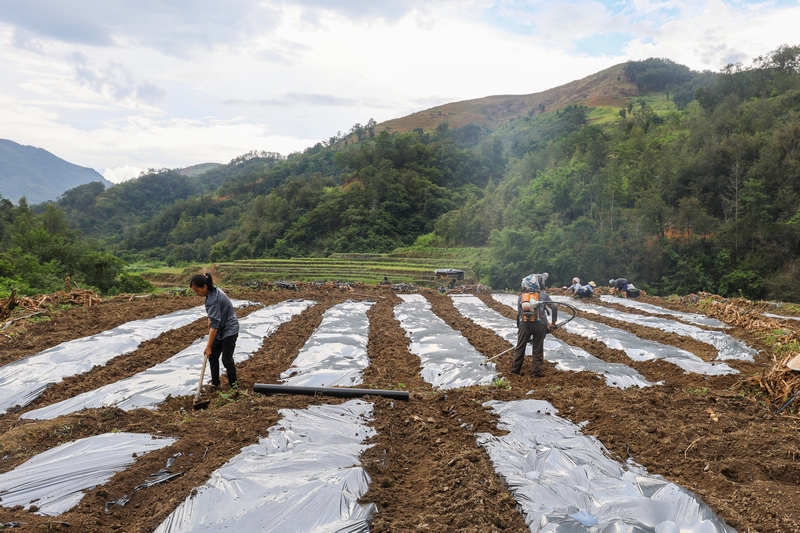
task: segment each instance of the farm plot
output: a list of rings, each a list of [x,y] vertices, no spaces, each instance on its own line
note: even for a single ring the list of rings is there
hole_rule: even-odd
[[[367,350],[369,365],[363,372],[363,387],[404,388],[412,393],[408,403],[374,398],[370,426],[374,432],[359,460],[372,480],[359,503],[378,508],[369,525],[371,531],[530,531],[511,493],[477,438],[503,437],[502,415],[485,404],[490,401],[511,402],[534,399],[549,402],[562,418],[582,427],[582,434],[595,437],[615,462],[635,461],[649,472],[694,493],[737,531],[800,532],[798,505],[800,476],[793,454],[800,455],[797,418],[773,415],[774,410],[741,396],[735,386],[743,377],[765,369],[772,358],[766,351],[755,355],[753,361],[726,360],[740,375],[701,376],[661,360],[631,361],[625,353],[597,341],[561,330],[554,336],[608,363],[624,363],[656,386],[617,388],[590,372],[563,372],[547,362],[544,379],[511,376],[511,388],[480,386],[446,389],[433,387],[422,378],[420,358],[409,349],[412,342],[393,313],[404,302],[390,291],[362,285],[357,296],[345,291],[255,292],[239,295],[268,305],[299,297],[318,302],[276,329],[252,356],[239,364],[242,390],[216,394],[208,410],[192,412],[190,397],[170,397],[153,410],[89,409],[47,420],[19,420],[20,415],[130,376],[166,360],[187,346],[203,332],[195,323],[142,344],[139,349],[51,387],[18,413],[0,415],[0,474],[9,472],[37,454],[61,444],[96,434],[119,431],[148,433],[177,440],[173,445],[149,453],[99,487],[87,491],[79,505],[55,518],[39,516],[22,508],[0,507],[0,523],[23,522],[29,530],[154,531],[197,488],[209,482],[220,468],[268,433],[283,418],[279,410],[346,403],[330,398],[256,395],[251,392],[254,382],[277,383],[321,324],[325,311],[349,299],[370,300]],[[507,349],[508,340],[462,315],[449,297],[424,291],[432,313],[465,338],[476,351],[488,357]],[[178,453],[174,468],[184,474],[170,481],[135,492],[131,491]],[[676,342],[708,363],[715,359],[716,349],[663,332],[662,344]],[[514,311],[486,295],[477,295],[486,307],[509,319]],[[509,378],[510,355],[497,359],[497,374]],[[108,502],[133,494],[128,504],[105,509]],[[137,302],[130,302],[129,319],[138,318]],[[614,324],[634,334],[639,326]],[[186,308],[196,305],[196,298],[186,298]],[[39,352],[53,345],[38,344]]]

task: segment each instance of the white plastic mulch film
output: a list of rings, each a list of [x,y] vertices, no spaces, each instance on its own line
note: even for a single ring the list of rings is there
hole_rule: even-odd
[[[784,316],[766,312],[762,313],[764,316],[780,320],[800,320],[800,317],[792,316]]]
[[[164,332],[185,326],[206,315],[203,305],[150,319],[132,321],[98,334],[62,343],[39,353],[0,367],[0,413],[4,413],[7,409],[16,405],[23,407],[30,403],[36,398],[51,384],[60,382],[67,377],[87,372],[96,365],[102,365],[114,357],[134,351],[142,342],[154,338]]]
[[[408,295],[401,295],[402,303],[395,307],[394,314],[411,341],[409,350],[420,358],[422,369],[421,374],[424,380],[437,388],[446,389],[490,384],[497,376],[495,363],[482,364],[487,358],[475,349],[460,332],[453,330],[447,323],[432,312],[430,303],[424,296],[416,294]]]
[[[739,371],[722,362],[708,363],[698,356],[686,350],[672,346],[640,338],[629,332],[600,323],[580,318],[575,318],[563,327],[568,332],[599,341],[610,348],[624,351],[629,358],[635,361],[645,361],[660,359],[678,366],[688,373],[694,373],[706,375],[720,375],[735,374]],[[555,301],[571,303],[571,298],[554,296]]]
[[[507,435],[497,436],[486,433],[476,434],[477,441],[488,453],[496,471],[504,480],[512,493],[532,533],[581,533],[585,532],[644,533],[736,533],[694,494],[658,476],[649,474],[645,468],[630,462],[626,466],[610,459],[607,451],[597,439],[582,434],[579,427],[557,416],[557,410],[547,402],[539,400],[522,400],[511,402],[492,401],[485,403],[499,416],[498,431],[508,431]]]
[[[24,413],[20,418],[29,419],[50,419],[86,408],[97,408],[107,406],[115,406],[125,410],[140,408],[154,408],[169,396],[182,396],[196,393],[204,356],[203,351],[207,343],[206,335],[182,351],[168,359],[144,371],[127,378],[84,393],[58,403]],[[315,303],[308,300],[289,300],[260,309],[239,320],[240,329],[233,360],[238,364],[249,358],[262,346],[264,339],[272,334],[279,326]],[[210,374],[206,370],[206,379],[210,380]]]
[[[56,516],[67,511],[79,503],[85,491],[106,483],[114,473],[124,470],[135,461],[136,457],[173,444],[178,439],[168,438],[156,438],[149,434],[129,433],[109,433],[86,438],[64,444],[37,455],[11,471],[0,475],[0,505],[7,507],[21,505],[28,509],[35,505],[38,509],[35,514]]]
[[[653,314],[671,315],[679,319],[690,323],[708,327],[721,328],[730,327],[720,320],[700,314],[681,312],[642,302],[632,299],[608,295],[601,295],[600,300],[604,302],[616,304],[629,307]]]
[[[369,364],[367,349],[369,330],[369,321],[366,313],[374,305],[374,301],[356,301],[350,300],[334,306],[325,311],[320,325],[311,335],[293,362],[291,368],[281,374],[282,381],[287,385],[296,386],[352,386],[363,383],[363,373]]]
[[[753,361],[757,350],[750,347],[745,343],[719,331],[706,330],[699,327],[667,319],[619,311],[610,307],[595,305],[578,300],[572,300],[570,303],[582,311],[597,314],[608,318],[653,328],[688,337],[712,345],[718,352],[717,359],[724,360],[736,360]]]
[[[555,364],[557,369],[563,371],[588,371],[603,376],[607,385],[618,388],[645,387],[653,384],[634,369],[620,363],[609,363],[595,357],[581,348],[568,345],[549,334],[544,341],[544,359]],[[515,346],[517,340],[517,329],[515,321],[505,317],[489,307],[477,297],[469,295],[453,295],[452,298],[455,306],[460,313],[477,324],[493,331]],[[494,296],[496,300],[517,309],[517,296],[512,294],[499,294]]]
[[[369,521],[376,510],[375,504],[361,505],[357,501],[366,493],[371,480],[359,462],[360,454],[369,447],[362,442],[375,434],[375,430],[366,424],[372,417],[372,404],[357,399],[338,405],[312,406],[302,410],[281,410],[282,419],[268,430],[269,435],[253,445],[243,448],[242,452],[212,474],[210,479],[177,507],[171,515],[155,529],[156,533],[235,531],[242,532],[268,531],[272,533],[291,532],[330,532],[369,533]]]
[[[103,365],[113,358],[136,350],[142,342],[152,339],[165,332],[188,325],[206,315],[204,305],[148,319],[135,320],[98,334],[62,343],[39,353],[0,367],[0,414],[4,413],[11,407],[18,406],[23,407],[31,403],[50,385],[61,382],[64,378],[84,373],[99,365]],[[238,307],[253,305],[261,305],[253,302],[234,300],[234,305]]]

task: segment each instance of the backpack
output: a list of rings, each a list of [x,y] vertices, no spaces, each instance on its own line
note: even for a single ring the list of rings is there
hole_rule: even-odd
[[[526,292],[521,294],[521,322],[539,322],[542,316],[542,304],[539,303],[539,296],[538,292]]]

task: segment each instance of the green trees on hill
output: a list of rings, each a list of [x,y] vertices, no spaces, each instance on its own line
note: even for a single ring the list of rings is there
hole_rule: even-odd
[[[203,192],[204,189],[198,179],[185,176],[171,170],[152,171],[136,179],[103,190],[100,183],[91,183],[82,185],[65,192],[54,205],[64,212],[68,220],[81,229],[85,235],[104,239],[107,243],[118,243],[128,231],[147,221],[178,201]]]
[[[0,295],[6,295],[14,288],[21,294],[32,294],[65,290],[64,278],[70,276],[75,283],[83,287],[91,287],[104,291],[113,290],[119,283],[118,275],[122,272],[124,262],[95,243],[82,239],[78,233],[72,229],[61,211],[51,204],[46,206],[39,216],[31,210],[23,197],[16,207],[9,201],[0,197]]]
[[[797,207],[800,192],[800,72],[791,58],[800,55],[800,48],[781,47],[776,53],[781,58],[761,59],[753,68],[728,67],[703,89],[698,89],[698,102],[682,112],[655,113],[646,106],[634,107],[611,129],[584,124],[509,162],[504,181],[437,221],[436,230],[451,244],[491,245],[493,258],[478,270],[492,286],[512,286],[530,269],[554,272],[562,282],[574,275],[601,280],[623,275],[651,291],[684,293],[703,290],[756,297],[800,298],[798,275],[800,251],[800,212]],[[471,218],[471,223],[447,223]]]
[[[688,82],[696,76],[688,67],[676,63],[668,59],[651,58],[641,61],[631,61],[626,64],[623,70],[624,74],[631,82],[635,83],[640,91],[664,92],[669,86],[678,87]]]
[[[492,131],[474,124],[452,129],[443,121],[434,131],[379,132],[373,120],[294,155],[251,152],[194,178],[162,170],[105,190],[93,183],[66,192],[54,206],[4,206],[3,254],[16,253],[40,264],[34,269],[11,255],[2,255],[0,275],[32,286],[45,286],[61,274],[74,271],[98,287],[113,287],[115,262],[76,236],[74,227],[126,256],[154,258],[170,262],[221,261],[260,257],[325,256],[335,252],[383,252],[417,243],[489,247],[490,253],[475,269],[482,281],[497,288],[514,287],[530,271],[548,271],[554,284],[565,283],[575,275],[600,282],[619,275],[654,293],[707,291],[800,301],[800,47],[783,46],[747,67],[732,64],[718,73],[695,71],[659,58],[627,64],[623,72],[644,92],[621,109],[591,108],[576,104],[528,113]],[[99,268],[98,273],[66,250],[84,246]]]
[[[392,135],[384,132],[350,150],[337,151],[334,158],[335,168],[326,167],[327,175],[317,171],[306,177],[291,176],[268,194],[256,196],[226,240],[213,247],[212,258],[234,258],[258,256],[286,257],[311,254],[324,256],[337,252],[387,252],[397,247],[411,245],[419,235],[433,231],[433,220],[462,203],[467,190],[486,185],[492,162],[471,151],[459,148],[447,137],[447,129],[437,133],[413,132]]]

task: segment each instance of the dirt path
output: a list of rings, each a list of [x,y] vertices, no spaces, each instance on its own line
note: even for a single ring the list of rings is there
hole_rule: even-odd
[[[191,397],[172,398],[156,410],[93,409],[47,421],[17,421],[18,413],[0,416],[0,472],[7,472],[30,457],[67,441],[111,431],[135,431],[179,438],[177,444],[143,456],[131,468],[112,477],[107,484],[89,491],[79,506],[56,518],[45,518],[21,509],[0,508],[0,523],[25,522],[20,531],[150,532],[216,469],[260,437],[280,418],[278,409],[344,401],[331,398],[299,396],[265,396],[252,393],[253,383],[275,383],[319,324],[324,310],[346,299],[373,296],[377,303],[369,310],[370,330],[368,349],[371,363],[364,375],[364,387],[403,388],[412,394],[409,402],[373,399],[375,436],[361,460],[373,480],[363,500],[379,505],[370,530],[377,532],[528,531],[512,497],[494,471],[486,453],[476,444],[474,432],[496,433],[494,417],[481,406],[484,401],[535,398],[550,401],[564,417],[576,423],[589,421],[583,432],[597,437],[619,461],[630,459],[696,493],[737,531],[772,533],[800,532],[800,427],[797,416],[775,416],[772,410],[741,396],[735,386],[742,378],[765,369],[769,354],[757,356],[755,363],[729,361],[742,375],[710,377],[687,374],[666,362],[633,363],[622,352],[559,330],[556,336],[605,360],[629,364],[649,380],[664,384],[642,389],[614,390],[593,374],[556,371],[549,363],[541,380],[511,375],[511,390],[483,387],[435,391],[420,378],[419,359],[408,351],[408,341],[392,312],[399,299],[389,290],[359,286],[357,293],[342,290],[268,291],[237,295],[266,303],[301,297],[319,302],[279,328],[248,361],[238,364],[241,392],[216,394],[208,410],[191,411]],[[41,351],[60,342],[99,332],[124,322],[198,305],[196,297],[147,302],[107,302],[94,309],[56,312],[49,322],[14,325],[0,341],[3,363]],[[131,375],[173,355],[206,331],[202,320],[142,344],[137,351],[50,388],[22,413]],[[425,291],[434,312],[462,334],[484,355],[494,355],[510,347],[504,339],[462,317],[446,296]],[[176,453],[182,452],[172,468],[183,476],[135,493],[128,504],[105,513],[105,504],[128,493]],[[686,349],[709,361],[713,356],[705,344],[664,335],[652,339]],[[482,294],[479,298],[509,318],[514,311]],[[503,376],[509,377],[510,357],[502,356],[496,365]],[[645,334],[630,325],[614,322],[614,327]]]

